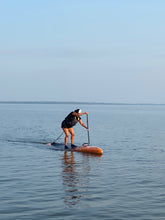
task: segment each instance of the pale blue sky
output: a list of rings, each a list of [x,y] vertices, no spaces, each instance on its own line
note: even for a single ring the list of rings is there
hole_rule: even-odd
[[[0,0],[0,101],[66,101],[132,103],[165,103],[165,0],[25,0]]]

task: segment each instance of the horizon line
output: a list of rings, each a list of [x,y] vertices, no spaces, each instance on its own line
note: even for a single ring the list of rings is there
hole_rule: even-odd
[[[165,105],[165,103],[130,103],[124,102],[126,103],[122,102],[92,102],[76,101],[0,101],[0,104],[80,104],[97,105]]]

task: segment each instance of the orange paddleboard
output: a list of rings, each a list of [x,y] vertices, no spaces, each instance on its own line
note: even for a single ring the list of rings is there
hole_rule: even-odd
[[[91,146],[87,145],[88,146],[82,146],[78,147],[71,149],[73,148],[69,149],[63,149],[66,151],[73,151],[87,153],[101,155],[103,154],[103,150],[100,148],[95,146]],[[57,147],[61,146],[62,147],[63,145],[57,143],[57,145],[55,144],[51,145],[53,144],[49,143],[46,145],[53,147]]]
[[[103,154],[103,150],[101,148],[93,146],[80,146],[82,147],[77,147],[73,149],[70,150],[74,151],[87,153],[96,154],[102,155]]]

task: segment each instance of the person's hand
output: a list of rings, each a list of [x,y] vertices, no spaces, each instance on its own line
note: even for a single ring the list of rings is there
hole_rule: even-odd
[[[88,112],[86,112],[84,113],[88,115]]]

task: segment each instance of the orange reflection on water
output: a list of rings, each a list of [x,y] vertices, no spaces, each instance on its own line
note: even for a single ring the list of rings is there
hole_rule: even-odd
[[[63,162],[63,171],[62,178],[63,176],[64,194],[65,194],[64,199],[64,203],[68,206],[73,206],[77,204],[82,198],[90,196],[88,194],[88,190],[90,183],[90,176],[89,174],[91,169],[90,165],[90,161],[91,157],[102,157],[102,155],[100,155],[82,154],[83,155],[73,154],[76,152],[69,152],[65,151],[64,153]],[[77,157],[74,156],[76,155]]]

